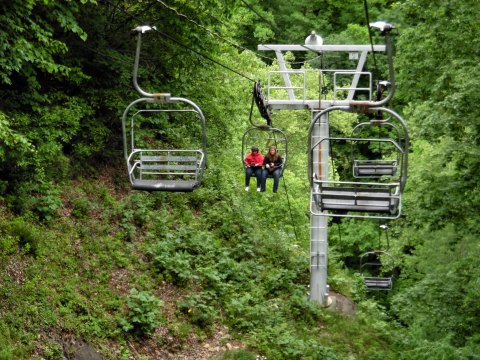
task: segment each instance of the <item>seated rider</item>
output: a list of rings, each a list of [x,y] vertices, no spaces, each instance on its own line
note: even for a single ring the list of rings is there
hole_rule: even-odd
[[[259,151],[258,146],[254,145],[251,149],[251,153],[248,154],[244,160],[245,170],[246,168],[245,177],[245,191],[249,191],[250,179],[252,175],[255,175],[257,183],[257,191],[260,191],[261,176],[264,157]]]
[[[268,154],[264,158],[263,164],[264,168],[262,172],[261,191],[265,191],[266,187],[266,180],[268,176],[273,177],[274,181],[273,187],[273,191],[275,194],[278,190],[279,180],[282,170],[283,160],[277,151],[275,146],[270,146]]]

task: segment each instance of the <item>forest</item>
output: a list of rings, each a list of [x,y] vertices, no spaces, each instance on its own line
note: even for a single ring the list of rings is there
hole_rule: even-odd
[[[480,3],[476,0],[201,0],[1,0],[0,21],[0,360],[33,359],[196,359],[225,360],[404,359],[480,359],[480,226],[480,79]],[[328,218],[328,286],[351,306],[349,313],[333,310],[309,299],[310,263],[310,184],[308,176],[308,136],[311,114],[306,110],[273,110],[272,122],[288,136],[288,162],[276,194],[269,179],[265,192],[246,191],[241,138],[253,122],[265,122],[252,102],[253,82],[267,83],[269,74],[280,66],[274,52],[258,51],[258,44],[302,44],[313,29],[328,44],[384,44],[384,37],[369,31],[369,22],[380,20],[391,22],[396,91],[388,106],[403,116],[409,131],[408,174],[400,218],[389,220],[346,218]],[[137,79],[145,91],[190,99],[200,106],[206,119],[206,164],[202,184],[191,193],[132,190],[124,155],[122,115],[128,105],[140,97],[132,81],[138,34],[131,31],[141,24],[156,27],[142,35],[142,50]],[[166,148],[180,149],[198,145],[202,130],[187,120],[164,118],[149,121],[141,131]],[[366,291],[359,263],[362,254],[377,248],[388,248],[393,285],[390,291]],[[292,69],[318,69],[321,65],[344,66],[336,55],[319,57],[314,52],[290,52],[285,55]],[[365,64],[376,80],[389,78],[385,54],[377,54]],[[332,165],[341,173],[341,158]],[[356,113],[341,121],[357,121]]]

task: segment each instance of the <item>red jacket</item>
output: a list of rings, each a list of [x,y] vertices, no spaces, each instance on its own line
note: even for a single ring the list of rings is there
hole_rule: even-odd
[[[244,160],[245,167],[246,166],[251,165],[255,165],[262,166],[264,158],[264,156],[259,152],[255,153],[252,153],[248,154]]]

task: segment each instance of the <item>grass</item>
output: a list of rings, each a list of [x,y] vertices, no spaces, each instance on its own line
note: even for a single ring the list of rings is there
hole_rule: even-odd
[[[68,341],[86,341],[100,350],[105,359],[126,359],[133,355],[153,360],[158,352],[183,353],[215,338],[220,326],[228,325],[230,334],[251,350],[226,351],[219,359],[249,359],[256,353],[271,359],[305,359],[328,358],[335,359],[389,357],[389,340],[374,326],[379,320],[372,317],[370,323],[362,318],[352,318],[330,313],[307,299],[308,267],[305,251],[297,246],[293,234],[284,234],[281,240],[271,230],[261,230],[266,219],[259,218],[257,227],[245,227],[251,210],[235,200],[216,199],[215,206],[198,207],[200,193],[181,197],[176,194],[153,194],[135,193],[117,197],[110,186],[97,182],[84,181],[63,189],[61,215],[51,222],[43,223],[27,217],[17,218],[2,207],[0,222],[2,238],[0,279],[0,328],[5,329],[0,337],[0,359],[44,358],[56,360]],[[211,194],[204,190],[202,195],[210,199]],[[191,200],[198,205],[191,209]],[[36,244],[29,248],[24,244]]]

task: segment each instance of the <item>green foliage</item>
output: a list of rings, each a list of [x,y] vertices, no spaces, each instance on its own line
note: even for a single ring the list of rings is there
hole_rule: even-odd
[[[52,183],[44,182],[24,182],[16,190],[16,195],[9,195],[6,200],[12,208],[19,213],[26,213],[33,212],[42,220],[50,221],[55,217],[57,209],[60,207],[61,203],[59,196],[59,189],[55,187]]]
[[[4,322],[0,322],[0,360],[14,360],[15,358],[14,345],[12,342],[9,328],[8,327]]]
[[[215,296],[208,292],[206,292],[197,294],[188,296],[177,302],[177,307],[180,312],[181,313],[185,314],[191,323],[196,325],[203,330],[210,330],[215,320],[218,316],[218,312],[211,303]]]
[[[354,1],[332,1],[297,1],[293,4],[287,1],[264,1],[258,4],[248,2],[237,5],[239,9],[235,11],[232,21],[238,28],[237,38],[253,49],[259,43],[302,44],[306,36],[313,30],[323,37],[329,45],[335,42],[329,41],[331,36],[344,30],[348,24],[364,24],[364,8],[361,3]],[[370,14],[373,18],[379,14],[379,10],[384,6],[384,2],[372,2],[370,6]]]
[[[20,218],[16,218],[7,225],[8,232],[11,237],[15,237],[18,241],[18,245],[24,254],[29,254],[35,256],[37,255],[38,248],[40,239],[40,235],[37,229],[33,228],[25,219]]]
[[[163,282],[175,287],[174,319],[168,330],[184,344],[194,329],[200,339],[211,335],[219,323],[226,323],[240,340],[269,359],[357,358],[362,359],[472,359],[478,356],[479,311],[478,234],[479,111],[478,66],[473,54],[478,53],[478,4],[474,1],[369,1],[370,20],[389,18],[394,19],[398,86],[393,107],[405,114],[411,131],[412,151],[402,219],[394,227],[391,248],[401,275],[392,294],[367,300],[356,267],[360,253],[379,247],[377,222],[344,220],[340,226],[329,224],[329,285],[359,302],[356,318],[331,315],[308,299],[308,183],[306,177],[306,132],[311,115],[306,112],[276,112],[273,123],[289,135],[289,164],[281,184],[288,185],[288,193],[245,194],[242,190],[244,175],[240,165],[241,135],[248,125],[252,83],[188,49],[205,54],[248,77],[265,81],[269,69],[253,52],[236,49],[188,19],[254,50],[258,42],[300,43],[312,29],[324,37],[326,43],[369,43],[362,2],[355,1],[265,1],[260,4],[211,0],[202,3],[179,1],[153,6],[148,2],[126,3],[122,7],[103,2],[19,1],[0,4],[0,21],[4,30],[0,36],[0,81],[4,84],[0,114],[0,200],[23,217],[0,220],[1,298],[0,359],[27,358],[40,353],[46,358],[61,357],[57,341],[37,337],[55,330],[109,345],[116,343],[120,359],[133,356],[125,341],[132,333],[153,336],[161,321],[162,300],[151,294]],[[141,84],[149,91],[163,91],[194,100],[204,109],[208,125],[208,167],[203,185],[192,194],[148,194],[139,192],[126,195],[127,178],[111,170],[122,162],[120,116],[125,106],[137,96],[130,83],[135,40],[127,34],[147,14],[157,21],[158,32],[145,34],[140,73]],[[189,145],[197,128],[184,118],[151,120],[143,129],[147,139],[163,145]],[[355,119],[350,113],[332,121],[332,129],[343,134]],[[87,176],[81,191],[61,192],[61,186],[80,186],[70,181],[75,173]],[[226,352],[222,358],[252,359],[253,351]],[[334,161],[346,173],[348,151]],[[146,289],[126,296],[127,308],[123,312],[124,290],[132,288]],[[113,172],[116,178],[106,187],[96,186]],[[71,217],[57,215],[71,205]],[[398,328],[392,331],[391,318],[398,320]],[[334,56],[322,60],[329,63],[337,60]],[[173,35],[177,42],[161,34]]]
[[[132,332],[140,336],[145,335],[151,335],[160,323],[161,319],[160,315],[163,302],[148,291],[139,291],[135,289],[132,289],[128,298],[127,299],[127,304],[128,310],[125,318],[121,318],[120,322],[124,331],[128,332]]]
[[[60,73],[67,76],[70,69],[57,63],[54,59],[55,55],[65,53],[67,49],[64,43],[54,38],[54,30],[61,28],[63,31],[75,33],[85,41],[87,35],[79,26],[74,16],[81,8],[76,4],[67,8],[56,1],[32,1],[26,2],[14,1],[9,4],[8,10],[3,3],[2,22],[7,30],[3,33],[4,39],[3,43],[11,42],[11,46],[2,48],[2,82],[11,84],[11,77],[14,72],[20,72],[24,74],[29,74],[30,79],[34,79],[34,68],[50,73]],[[28,68],[29,63],[33,64],[33,68]],[[84,4],[92,1],[83,1]]]
[[[24,154],[33,152],[33,148],[31,144],[26,137],[16,131],[9,126],[11,121],[8,116],[4,113],[0,111],[0,132],[1,140],[3,145],[0,149],[0,161],[4,161],[7,157],[7,153],[14,151],[20,154],[26,155]]]
[[[225,352],[219,357],[214,359],[217,360],[259,360],[258,356],[246,350],[230,350]]]
[[[394,311],[401,322],[408,325],[411,332],[421,339],[430,342],[443,342],[448,345],[459,348],[465,347],[478,333],[478,323],[474,319],[479,310],[479,305],[476,299],[479,291],[478,276],[478,269],[474,266],[472,261],[478,254],[478,248],[469,236],[458,237],[458,232],[452,225],[440,231],[431,233],[425,236],[423,246],[418,246],[415,258],[408,259],[403,276],[407,282],[411,277],[419,280],[400,293],[396,294],[392,302]],[[411,312],[411,308],[415,308],[415,312]]]
[[[90,209],[91,205],[90,201],[87,198],[83,197],[79,197],[74,199],[73,200],[73,204],[72,215],[77,218],[79,219],[83,219],[87,217]]]

